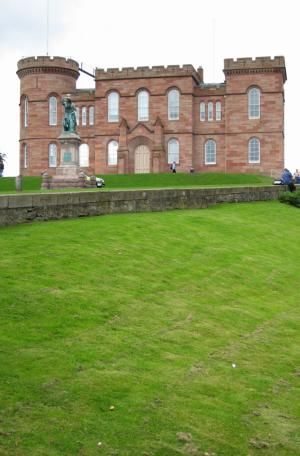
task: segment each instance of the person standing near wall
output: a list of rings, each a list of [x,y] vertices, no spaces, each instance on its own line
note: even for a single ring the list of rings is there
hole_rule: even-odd
[[[2,154],[0,152],[0,177],[2,177],[4,169],[4,159]]]
[[[172,172],[172,173],[176,173],[176,163],[177,162],[173,161],[170,167],[170,168]]]
[[[282,182],[283,184],[288,186],[290,192],[296,191],[295,190],[296,188],[294,183],[293,181],[293,177],[290,171],[286,168],[285,168],[282,175]]]
[[[293,177],[294,177],[294,181],[296,184],[300,184],[300,173],[298,169],[296,169],[296,170]]]

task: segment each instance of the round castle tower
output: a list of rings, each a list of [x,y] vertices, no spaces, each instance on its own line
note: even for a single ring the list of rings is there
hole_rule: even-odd
[[[19,61],[17,74],[20,79],[20,174],[25,175],[39,175],[44,171],[51,172],[51,168],[56,167],[59,147],[58,138],[61,132],[61,126],[63,115],[63,108],[60,101],[64,95],[74,93],[76,89],[76,81],[79,76],[79,65],[75,60],[58,57],[41,56],[25,58]]]

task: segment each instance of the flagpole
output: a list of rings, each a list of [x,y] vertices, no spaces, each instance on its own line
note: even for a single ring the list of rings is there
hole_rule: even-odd
[[[49,45],[49,0],[46,0],[46,33],[46,54],[48,57]]]

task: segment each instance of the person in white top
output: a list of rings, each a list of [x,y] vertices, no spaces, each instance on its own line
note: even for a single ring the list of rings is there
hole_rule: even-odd
[[[172,173],[176,173],[176,163],[177,162],[173,161],[170,167],[170,168],[172,171]]]

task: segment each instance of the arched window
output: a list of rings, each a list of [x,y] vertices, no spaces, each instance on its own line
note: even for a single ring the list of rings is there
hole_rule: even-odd
[[[119,120],[119,94],[116,92],[111,92],[108,97],[108,122],[118,122]]]
[[[149,120],[149,95],[147,91],[143,90],[138,93],[138,121],[145,121]]]
[[[57,145],[54,143],[50,143],[49,146],[49,167],[56,167],[57,165]]]
[[[49,125],[55,126],[56,124],[57,126],[57,99],[55,96],[51,96],[49,99]]]
[[[28,99],[26,96],[24,99],[24,127],[28,127]]]
[[[205,164],[207,165],[212,164],[216,164],[216,143],[215,141],[210,139],[211,140],[207,140],[205,144]]]
[[[216,110],[215,114],[216,118],[216,121],[221,121],[221,102],[217,101],[219,102],[216,102]]]
[[[118,142],[114,140],[113,140],[108,143],[108,166],[113,166],[117,165],[118,159]]]
[[[23,148],[24,158],[24,168],[27,168],[28,166],[28,149],[27,144],[24,144]]]
[[[81,109],[81,125],[86,126],[86,108],[84,105]]]
[[[94,106],[90,106],[89,109],[89,125],[94,125]]]
[[[206,112],[205,102],[201,102],[200,105],[200,121],[205,121],[205,114],[206,116],[205,110]]]
[[[260,91],[258,88],[254,87],[249,90],[248,95],[248,115],[249,119],[256,119],[260,118]]]
[[[76,107],[76,119],[77,127],[80,123],[80,108],[78,107]]]
[[[173,89],[169,91],[168,96],[168,119],[171,120],[178,120],[179,118],[179,111],[180,95],[178,90],[177,89]]]
[[[179,164],[179,142],[178,140],[173,138],[168,141],[168,164],[174,163],[173,162],[174,160],[176,164]]]
[[[260,163],[260,140],[257,138],[252,138],[249,140],[248,147],[248,159],[249,163]]]
[[[89,165],[89,148],[88,144],[84,144],[81,144],[79,148],[79,166],[82,167],[88,167]]]
[[[208,104],[208,121],[213,121],[213,104],[214,103],[210,102]]]
[[[82,126],[86,126],[87,124],[87,109],[86,107],[82,107],[81,115],[82,119]]]

